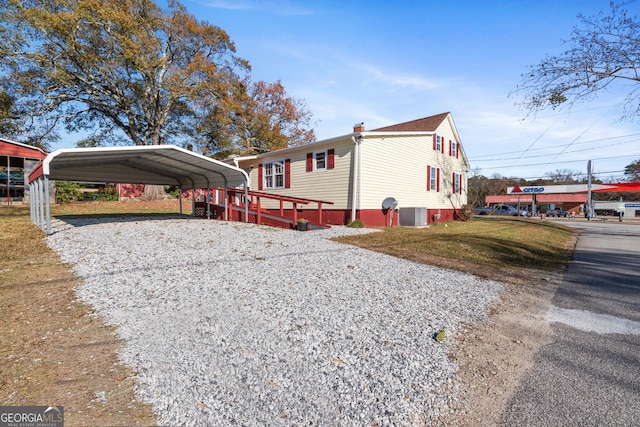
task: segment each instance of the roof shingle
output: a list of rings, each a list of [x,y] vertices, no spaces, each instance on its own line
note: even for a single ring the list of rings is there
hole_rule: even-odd
[[[446,112],[436,115],[427,117],[406,122],[388,126],[375,129],[372,131],[392,131],[396,132],[413,131],[432,132],[436,130],[437,128],[445,119],[450,113]]]

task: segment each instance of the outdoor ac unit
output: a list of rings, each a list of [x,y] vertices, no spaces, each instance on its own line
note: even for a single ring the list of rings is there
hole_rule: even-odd
[[[415,207],[408,207],[406,208],[399,208],[399,226],[427,226],[427,208]]]

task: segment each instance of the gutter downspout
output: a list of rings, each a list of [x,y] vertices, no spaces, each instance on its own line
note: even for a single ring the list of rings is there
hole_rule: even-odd
[[[352,208],[351,221],[356,221],[356,213],[360,206],[361,201],[358,196],[361,195],[362,187],[362,183],[360,177],[360,173],[362,165],[361,147],[362,136],[360,134],[356,139],[355,135],[351,138],[354,144],[354,156],[355,156],[353,164],[354,164],[353,184],[352,193]],[[356,206],[356,200],[358,200],[358,206]]]

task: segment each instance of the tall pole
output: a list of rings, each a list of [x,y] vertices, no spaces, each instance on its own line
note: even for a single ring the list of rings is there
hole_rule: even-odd
[[[589,221],[593,214],[592,197],[591,193],[592,181],[592,164],[591,160],[589,160],[587,165],[588,179],[588,190],[587,207],[587,211],[586,216]]]

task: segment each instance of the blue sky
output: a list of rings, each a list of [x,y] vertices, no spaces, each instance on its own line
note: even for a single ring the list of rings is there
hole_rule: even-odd
[[[568,40],[579,14],[592,15],[608,8],[609,0],[571,1],[545,0],[525,1],[348,1],[240,0],[182,0],[188,11],[197,17],[224,29],[235,43],[238,55],[252,63],[252,79],[273,82],[280,79],[291,97],[304,99],[314,115],[314,126],[318,140],[350,133],[354,123],[363,122],[370,129],[420,118],[448,111],[452,113],[472,168],[487,176],[544,177],[546,173],[566,169],[586,172],[587,160],[593,160],[594,170],[603,180],[621,178],[623,167],[640,157],[640,127],[637,121],[618,121],[622,110],[620,93],[603,93],[592,103],[576,105],[571,111],[545,111],[532,119],[514,105],[515,99],[508,96],[520,81],[520,75],[547,55],[563,52],[562,40]],[[632,3],[626,7],[635,15],[640,15],[640,4]]]

